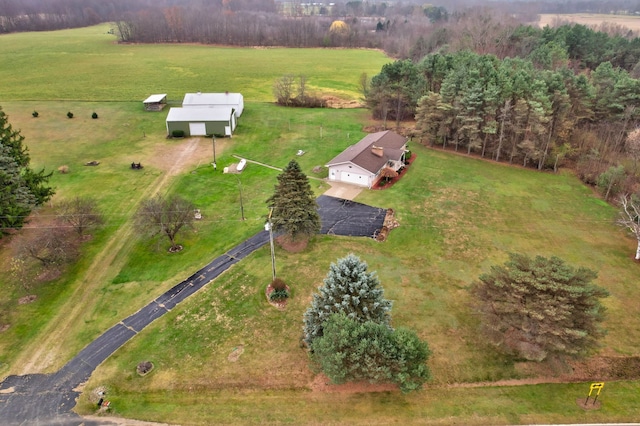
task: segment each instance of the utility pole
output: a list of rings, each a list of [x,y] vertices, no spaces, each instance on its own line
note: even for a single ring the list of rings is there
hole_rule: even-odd
[[[216,148],[215,144],[216,140],[215,135],[213,135],[212,143],[213,147],[213,163],[214,171],[217,170],[216,153]]]
[[[243,221],[245,220],[243,202],[242,187],[241,182],[238,176],[236,176],[239,186],[240,203],[241,213],[241,220]]]
[[[269,230],[270,246],[271,250],[272,272],[272,278],[275,282],[276,276],[275,253],[274,248],[273,232],[272,227],[271,218],[273,210],[271,207],[270,212],[268,217],[268,221],[265,225],[265,230]]]

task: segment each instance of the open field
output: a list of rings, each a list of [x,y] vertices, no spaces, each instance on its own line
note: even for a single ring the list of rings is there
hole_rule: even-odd
[[[555,20],[567,21],[588,26],[598,26],[603,23],[613,24],[628,28],[637,33],[640,29],[640,16],[617,15],[611,14],[596,14],[581,13],[577,14],[540,14],[538,25],[541,27],[554,24]]]
[[[11,66],[0,67],[0,81],[4,81],[0,101],[27,100],[137,101],[141,101],[153,93],[167,93],[169,100],[181,101],[185,92],[242,92],[246,101],[273,102],[272,85],[276,78],[289,74],[307,76],[307,89],[311,92],[321,88],[323,94],[329,94],[340,98],[353,99],[360,96],[358,86],[359,76],[364,72],[371,76],[377,74],[382,66],[390,60],[381,52],[369,50],[254,48],[230,48],[200,45],[163,44],[157,45],[118,45],[115,36],[107,33],[109,25],[51,32],[8,34],[0,37],[0,56],[11,59]]]
[[[97,386],[106,386],[114,415],[181,424],[246,423],[351,423],[498,424],[635,420],[640,407],[639,382],[611,382],[604,390],[602,410],[584,413],[574,402],[589,389],[585,384],[470,387],[500,380],[540,381],[567,372],[555,364],[537,369],[496,354],[477,335],[477,322],[468,307],[468,285],[493,264],[505,261],[508,251],[560,256],[572,264],[598,270],[598,283],[609,290],[607,330],[600,356],[640,355],[639,266],[631,261],[635,243],[613,224],[616,212],[569,173],[545,174],[414,146],[417,160],[400,182],[385,191],[363,191],[356,201],[395,209],[401,225],[384,244],[358,238],[316,237],[305,252],[295,255],[276,249],[278,273],[292,288],[292,298],[285,311],[274,310],[266,301],[263,292],[271,277],[269,249],[260,249],[130,341],[99,368],[86,385],[77,410],[86,414],[95,412],[89,396]],[[0,321],[12,324],[0,337],[0,375],[55,371],[97,335],[238,242],[263,228],[267,200],[276,182],[277,171],[251,164],[237,178],[219,171],[236,160],[234,154],[282,168],[293,157],[310,177],[322,178],[311,171],[363,136],[366,110],[286,109],[269,104],[272,80],[289,70],[302,70],[320,91],[357,99],[357,79],[363,71],[373,76],[387,59],[377,52],[340,50],[288,51],[284,49],[229,49],[200,46],[117,46],[102,26],[80,30],[0,36],[0,52],[17,54],[16,69],[0,69],[0,79],[12,81],[0,102],[14,127],[22,129],[35,166],[53,170],[67,163],[70,175],[54,174],[57,200],[78,194],[95,196],[108,220],[93,236],[80,263],[54,282],[35,286],[36,302],[18,306],[15,301],[25,294],[5,274],[12,251],[7,239],[0,240]],[[433,381],[425,391],[405,396],[396,391],[373,393],[334,391],[309,369],[306,353],[299,347],[301,316],[331,263],[350,252],[360,255],[379,276],[387,297],[394,300],[393,324],[411,327],[431,345]],[[140,101],[152,92],[168,92],[176,100],[187,90],[227,90],[244,92],[247,105],[234,138],[217,140],[218,172],[212,171],[212,139],[166,140],[165,113],[144,113]],[[139,201],[156,193],[178,192],[192,200],[203,212],[203,220],[178,238],[186,250],[170,256],[165,240],[140,238],[130,224]],[[210,59],[199,61],[204,51],[234,58],[233,70]],[[135,374],[135,366],[146,359],[154,362],[156,369],[144,378]],[[104,75],[104,60],[128,71],[117,78]],[[183,72],[167,77],[169,64],[179,57]],[[311,179],[313,190],[319,195],[328,187],[322,180]],[[227,355],[241,346],[244,352],[235,363]],[[37,213],[43,221],[52,212],[49,205]],[[247,221],[240,221],[240,189]],[[132,160],[146,166],[138,172],[129,169]],[[95,168],[81,165],[91,159],[102,162]],[[59,81],[76,68],[83,71]],[[307,151],[303,157],[294,157],[299,148]],[[66,111],[73,111],[77,118],[66,119]],[[211,83],[202,87],[203,72]],[[320,65],[336,64],[334,72]],[[100,119],[89,119],[94,110]]]

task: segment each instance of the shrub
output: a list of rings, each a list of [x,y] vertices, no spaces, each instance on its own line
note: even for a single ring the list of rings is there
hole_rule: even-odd
[[[98,114],[95,112],[93,112],[91,117],[93,118],[91,119],[96,119],[98,118]]]
[[[269,299],[272,301],[278,301],[286,299],[289,297],[289,292],[285,289],[281,289],[275,290],[269,295]]]
[[[183,130],[173,130],[172,132],[172,136],[176,138],[179,138],[184,137],[185,133]]]
[[[67,114],[67,117],[70,119],[74,117],[74,114],[73,113],[69,111]]]
[[[275,278],[271,284],[271,287],[275,290],[282,290],[286,289],[286,284],[282,279],[278,278]]]
[[[33,117],[36,118],[40,115],[39,114],[37,111],[33,111],[32,114]]]

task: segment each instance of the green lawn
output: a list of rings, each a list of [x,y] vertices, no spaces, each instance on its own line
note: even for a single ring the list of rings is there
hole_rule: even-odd
[[[4,82],[0,101],[27,100],[141,101],[153,93],[167,93],[169,100],[181,101],[186,92],[241,92],[246,101],[273,101],[272,86],[274,81],[286,74],[306,75],[308,91],[330,94],[340,98],[352,99],[360,97],[358,83],[362,72],[374,76],[389,59],[382,52],[362,49],[349,50],[325,49],[247,48],[231,48],[202,45],[162,44],[156,45],[118,45],[116,36],[108,33],[110,26],[102,25],[89,28],[47,32],[8,34],[0,36],[0,56],[11,60],[11,66],[0,67],[0,81]]]
[[[222,423],[253,423],[264,419],[260,413],[269,412],[269,420],[276,422],[307,423],[335,421],[384,424],[390,421],[438,424],[499,424],[560,421],[632,420],[638,407],[637,383],[606,385],[616,396],[609,409],[585,414],[574,401],[589,385],[550,385],[507,388],[457,389],[447,385],[530,377],[511,359],[497,355],[477,335],[477,324],[469,308],[468,286],[476,277],[494,263],[505,261],[507,250],[561,256],[576,265],[592,267],[600,272],[598,283],[611,290],[604,354],[636,354],[640,336],[628,320],[637,317],[636,290],[627,284],[638,280],[638,271],[629,260],[634,245],[610,222],[616,210],[606,205],[570,174],[550,175],[503,166],[413,146],[418,157],[407,175],[389,190],[363,192],[358,201],[396,209],[401,224],[383,244],[366,239],[318,236],[306,252],[292,255],[278,249],[276,253],[279,275],[293,287],[293,297],[284,313],[267,305],[263,292],[270,279],[269,252],[267,246],[243,261],[174,311],[159,320],[111,358],[95,374],[86,387],[108,386],[118,415],[188,424],[205,424],[213,418]],[[379,276],[389,298],[394,299],[393,324],[412,327],[428,341],[434,353],[429,363],[435,378],[425,391],[412,396],[390,393],[363,395],[320,394],[308,390],[314,378],[305,353],[299,346],[302,314],[332,261],[351,252],[359,254]],[[142,379],[134,373],[136,364],[148,359],[156,363],[157,370]],[[239,361],[230,363],[226,357],[241,344],[245,349]],[[81,412],[91,412],[90,405],[83,399]],[[381,404],[374,417],[369,411]],[[183,182],[193,181],[193,176],[184,176]]]
[[[240,423],[363,423],[495,424],[582,421],[632,421],[639,409],[638,382],[610,383],[604,390],[602,410],[584,413],[574,402],[588,390],[587,384],[473,388],[450,385],[529,377],[517,362],[498,355],[477,335],[477,322],[469,307],[468,288],[480,273],[505,260],[509,251],[558,256],[577,266],[591,267],[600,273],[597,282],[612,293],[605,303],[609,311],[602,353],[608,355],[637,355],[640,344],[638,289],[640,270],[631,260],[635,245],[614,223],[616,212],[569,173],[545,174],[413,146],[417,159],[399,183],[384,191],[364,191],[357,200],[371,205],[395,209],[400,225],[383,244],[360,238],[317,236],[304,253],[292,254],[276,249],[278,274],[292,287],[292,298],[284,312],[266,304],[264,291],[272,276],[269,247],[260,249],[134,338],[96,370],[77,406],[80,413],[94,412],[87,396],[96,386],[106,386],[116,415],[183,424]],[[0,102],[13,126],[23,132],[35,166],[53,170],[67,164],[72,173],[52,175],[58,195],[37,214],[50,215],[58,200],[76,195],[92,195],[108,219],[86,244],[82,260],[53,283],[33,286],[36,302],[18,306],[17,299],[26,294],[6,274],[13,249],[5,237],[0,248],[0,321],[12,326],[0,334],[0,375],[14,374],[36,358],[38,371],[53,372],[99,334],[246,237],[262,230],[267,210],[265,202],[275,186],[278,171],[250,163],[240,176],[222,174],[220,169],[243,157],[281,168],[296,157],[318,195],[328,187],[313,170],[362,137],[369,117],[365,110],[287,109],[270,104],[272,80],[286,73],[306,73],[311,87],[350,99],[358,98],[357,81],[363,71],[373,76],[388,59],[376,51],[346,50],[238,49],[173,45],[116,45],[106,25],[77,30],[0,36],[2,57],[15,58],[14,66],[0,69],[3,86]],[[387,297],[394,300],[393,323],[414,328],[434,352],[429,364],[435,378],[425,391],[409,395],[396,392],[347,394],[310,391],[314,376],[299,342],[303,313],[332,261],[353,251],[378,273]],[[247,105],[234,138],[217,140],[218,172],[214,171],[204,156],[173,178],[166,170],[178,145],[190,142],[165,139],[164,113],[145,113],[140,101],[152,93],[165,92],[178,101],[186,91],[242,91]],[[181,193],[203,211],[203,220],[177,238],[186,250],[169,255],[166,240],[142,238],[130,225],[139,202],[156,191]],[[144,378],[135,375],[135,366],[146,359],[154,362],[156,369]],[[241,347],[244,351],[237,362],[228,362],[227,355]],[[198,149],[210,149],[211,139],[197,140]],[[131,161],[144,163],[143,171],[129,170]],[[97,168],[82,165],[89,160],[101,161]],[[240,220],[241,193],[246,221]],[[94,110],[100,119],[89,118]]]

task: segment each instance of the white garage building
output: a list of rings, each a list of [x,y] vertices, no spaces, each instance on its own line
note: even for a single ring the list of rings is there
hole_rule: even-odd
[[[235,129],[237,123],[233,108],[229,107],[218,107],[216,108],[171,108],[166,119],[167,134],[172,135],[175,130],[184,132],[184,136],[205,136],[210,135],[231,137]]]

